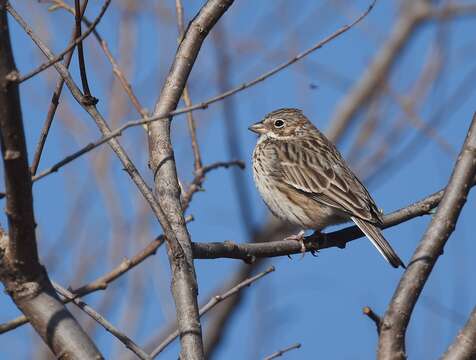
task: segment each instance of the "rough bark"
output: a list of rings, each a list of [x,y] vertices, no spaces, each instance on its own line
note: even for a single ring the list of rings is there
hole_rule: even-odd
[[[26,145],[19,97],[18,84],[14,81],[18,75],[14,62],[9,33],[5,0],[0,0],[0,132],[5,179],[6,199],[6,213],[8,221],[8,235],[1,230],[0,253],[0,278],[7,292],[18,307],[25,315],[46,344],[58,358],[71,359],[101,359],[102,357],[96,347],[65,307],[56,294],[50,282],[46,271],[39,261],[36,241],[31,178],[28,163]]]

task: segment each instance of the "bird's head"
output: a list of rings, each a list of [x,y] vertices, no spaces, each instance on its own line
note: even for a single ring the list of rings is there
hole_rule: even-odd
[[[301,110],[290,108],[285,108],[283,109],[279,109],[267,114],[263,120],[250,126],[249,130],[258,134],[261,136],[265,135],[267,137],[280,140],[280,139],[284,140],[290,137],[295,137],[305,133],[308,128],[313,126],[305,116]]]

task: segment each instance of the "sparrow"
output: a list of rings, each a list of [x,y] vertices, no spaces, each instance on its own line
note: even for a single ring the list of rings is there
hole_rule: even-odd
[[[282,108],[267,114],[263,120],[248,128],[259,135],[253,154],[253,177],[259,193],[270,210],[276,217],[305,229],[311,229],[319,232],[327,226],[353,221],[368,238],[386,260],[395,268],[406,266],[383,236],[380,229],[382,225],[382,214],[366,188],[349,167],[337,149],[308,119],[301,110],[292,108]],[[304,241],[304,230],[289,238]]]

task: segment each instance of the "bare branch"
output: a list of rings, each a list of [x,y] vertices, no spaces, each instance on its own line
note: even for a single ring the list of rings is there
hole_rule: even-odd
[[[326,134],[334,143],[338,143],[359,110],[369,102],[398,59],[402,49],[409,43],[409,40],[415,32],[415,28],[423,22],[428,16],[431,5],[425,0],[417,0],[412,2],[408,9],[404,11],[393,28],[391,34],[386,42],[375,56],[373,61],[367,68],[365,73],[338,105],[335,112],[330,121],[330,127]]]
[[[426,123],[416,112],[412,105],[413,100],[409,96],[405,97],[397,93],[386,84],[384,84],[383,88],[395,101],[401,108],[406,115],[411,124],[418,130],[419,130],[427,137],[432,140],[445,152],[452,157],[456,155],[456,151],[443,137],[439,135],[436,129]]]
[[[194,158],[194,166],[195,172],[198,172],[202,166],[202,164],[199,146],[197,140],[195,121],[192,112],[187,112],[187,120],[191,141]],[[176,0],[176,8],[178,28],[179,35],[178,37],[179,43],[183,38],[185,33],[184,18],[182,0]],[[185,85],[184,87],[182,96],[186,107],[192,106],[192,102],[190,97],[188,85]]]
[[[54,65],[63,59],[65,55],[71,51],[76,46],[83,41],[86,37],[90,35],[102,18],[106,11],[111,1],[112,0],[105,0],[105,1],[98,15],[91,25],[81,36],[77,37],[75,41],[70,43],[60,54],[55,57],[52,57],[49,61],[42,64],[35,69],[29,73],[23,76],[17,76],[14,80],[18,83],[23,82],[35,76],[41,72],[45,70]]]
[[[75,297],[81,297],[100,290],[105,290],[108,286],[111,283],[141,263],[149,257],[155,254],[157,250],[164,242],[164,237],[161,235],[151,242],[143,249],[131,258],[129,259],[125,259],[113,269],[107,273],[99,277],[93,281],[85,285],[71,291]],[[27,323],[28,323],[28,319],[24,316],[21,316],[6,323],[0,325],[0,334],[7,332]]]
[[[131,102],[135,108],[142,118],[146,118],[148,114],[145,108],[141,104],[134,92],[130,83],[127,79],[124,73],[118,63],[113,56],[109,48],[108,43],[100,35],[96,27],[93,31],[93,34],[112,66],[113,73],[117,78],[122,87],[128,96]],[[59,8],[64,9],[70,13],[74,15],[75,12],[74,9],[67,4],[62,0],[53,0],[54,5],[49,9],[54,10]],[[89,27],[93,23],[83,16],[82,21]]]
[[[208,243],[200,242],[193,243],[194,257],[198,259],[229,258],[240,259],[251,264],[256,258],[280,256],[301,253],[301,244],[295,241],[281,240],[279,241],[271,241],[256,243],[242,243],[238,244],[229,241]],[[384,216],[382,228],[392,227],[419,216],[425,215],[431,213],[433,208],[437,207],[443,196],[445,190],[441,190],[415,203]],[[356,226],[351,226],[346,228],[329,233],[321,234],[316,234],[306,237],[305,245],[307,251],[318,251],[326,248],[335,247],[344,248],[348,242],[365,236]]]
[[[78,59],[80,74],[83,90],[85,101],[96,103],[99,101],[92,96],[90,90],[87,78],[86,66],[85,63],[83,46],[83,42],[81,40],[77,45],[77,49]],[[75,20],[76,30],[75,32],[77,37],[80,37],[82,32],[81,28],[81,24],[82,20],[80,8],[80,0],[75,0]],[[84,2],[85,6],[89,0],[85,0]]]
[[[208,303],[201,308],[199,312],[199,316],[201,317],[219,303],[242,290],[244,287],[248,287],[254,282],[276,270],[273,266],[266,270],[254,276],[243,281],[221,295],[217,295],[211,298]],[[178,329],[172,333],[158,346],[152,351],[151,355],[153,358],[160,354],[169,344],[179,336]]]
[[[141,263],[150,256],[155,255],[158,248],[163,244],[165,240],[163,235],[159,235],[151,242],[136,254],[133,257],[124,259],[121,263],[107,273],[99,277],[93,281],[85,285],[70,291],[77,297],[81,297],[100,290],[105,290],[108,286],[111,283]],[[27,323],[28,323],[28,319],[24,316],[20,316],[8,322],[0,325],[0,334],[7,332]],[[193,216],[187,216],[186,221],[188,222],[193,220]]]
[[[120,331],[115,327],[106,319],[100,314],[88,305],[83,301],[79,299],[72,293],[58,284],[53,284],[56,291],[64,297],[66,301],[71,301],[92,318],[125,345],[129,349],[137,355],[140,359],[147,360],[152,358],[131,339],[125,334]]]
[[[401,279],[383,319],[379,341],[378,355],[380,359],[405,359],[405,333],[414,307],[425,284],[439,256],[443,254],[444,246],[454,229],[461,210],[465,202],[476,172],[476,117],[475,113],[464,144],[462,148],[450,179],[437,210],[424,236],[416,250],[406,271]]]
[[[103,358],[96,347],[56,295],[44,267],[39,262],[35,230],[36,225],[34,217],[31,176],[28,164],[26,144],[17,82],[11,81],[18,77],[14,62],[6,13],[9,4],[4,0],[0,0],[0,75],[0,117],[1,147],[3,158],[6,193],[6,213],[8,221],[8,235],[0,229],[0,278],[7,292],[20,310],[29,318],[35,330],[55,355],[72,359]]]
[[[176,306],[177,319],[181,342],[181,357],[185,359],[204,359],[203,346],[197,300],[198,289],[193,261],[190,236],[185,225],[180,197],[180,191],[170,133],[171,118],[167,118],[149,125],[149,146],[150,166],[153,172],[156,193],[160,194],[159,200],[171,225],[177,240],[183,250],[182,257],[169,252],[169,261],[172,272],[172,292]],[[210,30],[233,3],[233,0],[208,0],[198,13],[190,24],[177,50],[174,61],[170,69],[156,105],[154,115],[163,116],[175,110],[185,87],[188,78],[203,43]]]
[[[373,311],[370,307],[366,306],[363,309],[363,314],[365,315],[375,323],[378,335],[380,333],[381,323],[381,317]]]
[[[195,177],[189,187],[185,193],[182,197],[182,206],[183,210],[187,209],[192,199],[194,194],[200,190],[205,179],[205,175],[209,172],[216,169],[221,168],[228,168],[234,166],[244,169],[245,165],[243,161],[239,160],[233,160],[235,161],[221,162],[217,162],[200,168],[196,173]]]
[[[202,109],[206,109],[210,105],[255,85],[265,80],[291,65],[300,60],[314,51],[322,47],[354,26],[366,16],[372,8],[372,4],[369,9],[352,23],[341,28],[323,40],[319,42],[307,50],[297,55],[291,59],[256,78],[200,103],[171,111],[163,115],[146,116],[147,114],[137,101],[133,101],[133,103],[142,115],[141,119],[129,121],[125,123],[117,129],[108,131],[108,134],[95,141],[88,144],[79,150],[66,157],[53,166],[41,172],[34,180],[38,180],[43,177],[55,172],[61,167],[94,149],[117,137],[121,136],[124,131],[133,127],[148,125],[154,122],[178,115]],[[126,80],[125,87],[131,89]],[[106,44],[101,41],[102,47]]]
[[[471,70],[466,74],[464,78],[452,92],[445,101],[441,104],[430,114],[429,119],[425,124],[426,127],[436,129],[441,122],[452,114],[467,101],[475,90],[474,83],[476,80],[476,66],[473,66]],[[388,178],[395,170],[403,168],[403,166],[396,167],[397,164],[405,165],[407,162],[401,160],[414,155],[419,151],[424,148],[423,136],[423,132],[418,132],[412,140],[401,150],[395,155],[391,157],[375,168],[366,178],[366,183],[373,182],[384,174]],[[395,134],[389,134],[387,139],[396,138]]]
[[[207,358],[212,359],[220,344],[225,340],[227,331],[230,326],[230,321],[240,308],[248,292],[239,292],[225,303],[220,306],[214,313],[212,318],[210,318],[205,337],[205,350]],[[269,218],[265,225],[258,231],[254,235],[250,242],[263,242],[282,238],[282,234],[295,231],[295,229],[288,224],[277,221],[273,218]],[[245,263],[241,264],[231,277],[227,279],[217,292],[221,292],[242,281],[249,277],[267,261],[263,259],[258,258],[254,263],[250,265]]]
[[[405,48],[416,33],[416,29],[424,22],[430,20],[435,20],[446,19],[450,17],[474,15],[475,8],[474,4],[449,4],[441,9],[437,9],[430,1],[424,0],[417,0],[408,2],[408,7],[402,14],[394,26],[389,37],[378,53],[374,57],[372,62],[367,68],[364,74],[338,105],[335,112],[330,121],[330,127],[326,134],[335,143],[339,142],[351,123],[353,122],[360,109],[367,105],[371,99],[376,93],[382,83],[388,76],[394,65],[403,53]]]
[[[472,312],[467,322],[458,334],[454,342],[450,346],[447,351],[442,357],[441,360],[450,360],[473,359],[476,357],[476,306]]]
[[[60,96],[63,88],[64,83],[64,79],[61,77],[59,77],[54,91],[51,99],[51,103],[42,129],[40,135],[35,151],[30,171],[33,177],[36,174],[40,161],[44,146],[56,112],[57,108],[58,108]],[[73,56],[74,47],[65,55],[64,66],[68,69]],[[83,16],[88,2],[85,0],[81,9],[80,14],[80,18],[84,17]],[[76,26],[73,31],[71,42],[74,42],[78,35]]]
[[[287,352],[288,352],[295,349],[299,349],[301,346],[301,344],[299,343],[295,343],[276,352],[270,355],[265,357],[264,360],[271,360],[280,357]]]
[[[178,243],[170,225],[154,195],[125,151],[118,141],[113,138],[109,140],[109,144],[118,157],[127,172],[149,204],[164,231],[165,235],[170,247],[175,254],[182,254],[182,249]],[[108,125],[97,109],[94,104],[83,101],[83,95],[66,68],[61,63],[55,63],[54,66],[60,75],[62,76],[76,101],[84,108],[93,119],[102,133],[105,138],[111,133]],[[54,56],[49,48],[36,35],[33,30],[15,10],[8,2],[5,7],[45,55],[48,59],[54,59]]]

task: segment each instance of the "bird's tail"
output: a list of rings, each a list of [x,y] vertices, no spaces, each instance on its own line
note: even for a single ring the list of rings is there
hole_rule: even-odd
[[[350,217],[354,222],[364,234],[365,234],[380,253],[393,267],[397,268],[400,266],[407,268],[402,261],[390,245],[383,236],[379,228],[372,224],[368,222],[361,219],[354,217]]]

